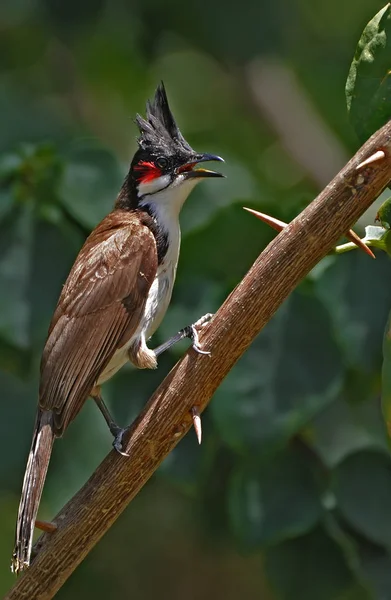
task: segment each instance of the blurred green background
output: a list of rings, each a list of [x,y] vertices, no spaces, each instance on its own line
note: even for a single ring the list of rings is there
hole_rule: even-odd
[[[344,0],[245,0],[239,3],[216,0],[207,4],[124,0],[2,0],[0,4],[0,385],[0,593],[14,582],[9,570],[16,513],[36,408],[40,355],[52,313],[63,282],[86,235],[111,208],[136,146],[135,112],[144,113],[145,102],[163,78],[171,105],[183,133],[195,149],[223,155],[227,180],[202,183],[193,193],[182,212],[182,251],[172,305],[154,341],[156,345],[204,313],[216,310],[275,233],[241,208],[248,205],[288,221],[313,199],[359,147],[348,121],[344,93],[345,81],[361,30],[384,2]],[[60,600],[122,598],[149,599],[378,600],[391,600],[391,463],[379,406],[383,332],[391,302],[391,265],[384,252],[374,261],[359,251],[340,256],[328,256],[289,298],[221,386],[203,418],[204,441],[200,449],[191,431],[57,595]],[[79,488],[111,448],[111,436],[92,402],[88,402],[63,439],[56,443],[40,511],[41,518],[50,519]],[[186,343],[161,358],[157,372],[138,372],[127,367],[103,390],[119,424],[129,423],[186,348]],[[373,222],[373,210],[362,224]]]

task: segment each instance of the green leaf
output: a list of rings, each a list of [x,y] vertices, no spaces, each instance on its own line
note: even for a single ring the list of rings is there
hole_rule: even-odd
[[[1,481],[8,481],[11,487],[19,494],[20,490],[22,471],[25,466],[25,462],[29,449],[31,438],[37,401],[35,391],[33,393],[31,381],[24,381],[12,374],[0,369],[0,386],[4,400],[2,408],[4,417],[0,420],[0,438],[5,449],[9,449],[6,459],[0,461],[0,477]],[[11,451],[15,443],[15,435],[20,445],[20,452]],[[24,458],[21,460],[22,452]]]
[[[33,238],[33,219],[31,207],[19,207],[7,215],[0,224],[0,335],[6,342],[21,348],[27,348],[29,343],[29,327],[30,311],[29,300],[27,296],[27,288],[30,274],[31,260],[31,249]]]
[[[369,545],[361,544],[361,573],[368,583],[372,592],[371,598],[375,598],[377,600],[389,600],[391,587],[391,558],[387,552],[373,545]]]
[[[62,172],[62,163],[53,145],[46,143],[36,145],[24,143],[20,145],[15,153],[3,155],[0,160],[0,179],[3,186],[11,187],[13,195],[18,202],[32,202],[40,209],[57,204],[57,188]]]
[[[324,513],[324,517],[322,523],[326,533],[337,543],[344,555],[346,563],[359,580],[361,584],[365,585],[365,583],[362,579],[360,555],[359,551],[360,547],[352,533],[346,530],[338,516],[334,510],[330,510]],[[330,505],[334,500],[329,498]]]
[[[195,229],[199,230],[209,227],[212,223],[216,226],[216,216],[221,218],[221,214],[223,214],[226,207],[229,214],[229,205],[236,205],[236,211],[239,218],[238,209],[243,213],[242,203],[238,206],[238,198],[268,197],[266,191],[257,188],[249,170],[240,165],[234,157],[225,156],[226,163],[222,169],[226,178],[219,181],[216,186],[216,181],[205,181],[193,191],[189,199],[184,205],[181,215],[182,233],[184,238]],[[242,230],[238,226],[237,231]]]
[[[116,198],[120,190],[123,179],[123,173],[117,160],[108,150],[99,147],[89,146],[80,146],[72,150],[66,163],[62,180],[59,189],[59,195],[63,203],[72,215],[83,225],[88,228],[94,227],[113,207]]]
[[[235,450],[252,455],[271,450],[284,444],[316,415],[335,399],[342,386],[343,368],[339,358],[338,348],[332,337],[329,315],[318,299],[297,290],[289,298],[272,319],[216,392],[211,408],[219,432],[223,440]]]
[[[63,286],[78,252],[84,241],[79,230],[63,216],[57,226],[42,218],[36,218],[34,238],[31,248],[31,272],[27,292],[31,314],[30,331],[32,344],[37,348],[41,349],[46,337],[50,320],[55,308]]]
[[[382,376],[382,380],[381,393],[383,414],[388,434],[391,438],[391,312],[390,312],[385,329],[383,341],[383,353]]]
[[[317,295],[324,303],[328,310],[333,322],[335,333],[344,351],[346,363],[362,377],[378,377],[384,328],[391,303],[391,286],[384,284],[389,277],[390,265],[388,257],[384,254],[380,254],[375,261],[361,253],[353,252],[340,257],[332,262],[325,271],[322,277],[315,281],[315,287]]]
[[[365,242],[370,246],[383,250],[389,254],[391,253],[390,231],[383,227],[375,226],[367,226],[365,229],[365,236],[363,240]]]
[[[387,229],[391,229],[391,197],[390,197],[382,203],[376,215],[376,220],[380,222],[383,228]]]
[[[31,350],[26,348],[21,348],[7,341],[0,334],[0,369],[7,373],[13,374],[24,380],[29,378],[30,374],[31,358]]]
[[[366,26],[359,41],[353,61],[350,68],[345,91],[350,120],[361,142],[365,141],[373,133],[388,121],[391,116],[391,82],[390,78],[391,68],[391,8],[387,3]]]
[[[365,229],[365,237],[363,241],[367,243],[370,246],[381,249],[391,256],[391,232],[390,228],[391,218],[391,198],[389,198],[380,208],[375,218],[381,222],[382,226],[367,226]]]
[[[350,525],[373,542],[391,547],[391,513],[390,509],[391,495],[391,460],[383,453],[372,451],[363,451],[348,457],[335,470],[333,476],[334,480],[333,487],[339,511]]]
[[[291,450],[262,465],[255,466],[245,463],[235,469],[228,490],[228,501],[230,521],[235,537],[243,548],[254,550],[261,548],[266,545],[275,543],[301,535],[312,529],[322,514],[322,509],[318,490],[311,467],[305,455],[297,450]]]
[[[183,240],[178,276],[183,272],[184,277],[189,271],[189,267],[191,263],[190,279],[197,275],[212,278],[218,283],[223,282],[231,286],[236,284],[238,279],[242,277],[266,245],[274,237],[275,232],[266,227],[262,227],[259,221],[251,215],[244,211],[241,204],[236,203],[215,212],[212,219],[202,228],[190,231]],[[235,240],[232,244],[232,236],[235,232]]]
[[[193,428],[168,455],[159,468],[157,472],[157,476],[162,476],[169,482],[183,492],[194,496],[199,492],[200,482],[204,480],[207,475],[213,468],[213,463],[216,453],[216,444],[211,434],[211,428],[208,424],[209,422],[208,415],[204,413],[202,420],[202,427],[204,440],[200,448]]]
[[[339,546],[319,527],[310,533],[294,540],[288,541],[266,550],[266,571],[273,585],[278,593],[277,597],[282,600],[341,600],[349,591],[353,583],[353,577],[345,562],[343,554]]]
[[[8,214],[11,209],[13,205],[14,201],[12,194],[9,190],[2,190],[1,188],[0,193],[0,221]]]
[[[337,600],[374,600],[374,596],[372,594],[369,590],[358,582],[353,583],[351,587],[338,596]]]
[[[317,453],[321,458],[324,464],[330,468],[334,467],[350,454],[363,449],[377,449],[387,451],[387,442],[383,423],[381,417],[379,403],[349,403],[339,397],[337,400],[316,416],[304,434],[306,441]]]

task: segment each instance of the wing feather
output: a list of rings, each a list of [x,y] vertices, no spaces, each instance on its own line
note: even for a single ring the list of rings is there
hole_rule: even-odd
[[[68,424],[76,415],[90,393],[100,374],[113,356],[116,350],[122,346],[134,335],[144,310],[149,289],[155,277],[157,269],[157,252],[155,239],[150,229],[143,224],[137,214],[116,210],[103,220],[86,241],[77,258],[64,286],[51,323],[41,362],[40,407],[44,410],[52,410],[55,418],[56,433],[60,435]]]

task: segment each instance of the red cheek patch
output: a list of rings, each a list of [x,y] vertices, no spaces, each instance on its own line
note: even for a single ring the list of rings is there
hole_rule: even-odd
[[[140,174],[136,178],[142,183],[147,183],[152,181],[162,175],[162,171],[155,164],[151,162],[140,161],[133,169]]]

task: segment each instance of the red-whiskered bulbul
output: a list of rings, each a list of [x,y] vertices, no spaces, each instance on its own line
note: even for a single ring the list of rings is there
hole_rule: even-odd
[[[112,211],[90,234],[77,257],[63,288],[51,322],[42,357],[38,407],[32,443],[25,474],[16,527],[16,539],[11,570],[17,573],[29,566],[34,526],[54,440],[62,435],[70,422],[74,419],[90,395],[98,404],[114,436],[113,446],[120,452],[123,431],[113,421],[100,395],[100,385],[109,379],[129,360],[138,368],[156,368],[158,355],[182,337],[190,337],[196,350],[200,352],[196,328],[192,325],[155,350],[148,349],[147,341],[159,326],[169,305],[176,273],[180,244],[179,214],[185,200],[196,184],[206,178],[223,176],[217,172],[195,167],[205,161],[223,161],[217,155],[196,153],[183,137],[170,110],[163,84],[158,87],[153,103],[147,102],[146,120],[137,114],[136,121],[139,129],[138,148]]]

